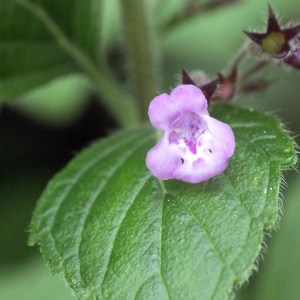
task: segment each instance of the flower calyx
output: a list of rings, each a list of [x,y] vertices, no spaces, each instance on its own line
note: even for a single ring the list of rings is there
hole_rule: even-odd
[[[271,55],[275,58],[283,58],[287,56],[291,52],[289,51],[294,51],[293,47],[293,43],[299,34],[300,32],[300,25],[283,29],[281,28],[273,10],[270,4],[268,4],[268,8],[269,12],[268,19],[267,30],[265,33],[261,33],[251,32],[243,30],[243,31],[254,43],[258,44],[263,51],[264,52]]]
[[[201,90],[208,102],[209,105],[209,103],[216,91],[219,83],[220,83],[220,78],[207,82],[207,80],[204,74],[195,73],[195,74],[191,76],[183,69],[182,70],[182,84],[186,84],[184,85],[190,84],[195,86],[201,89]],[[202,77],[201,79],[197,78],[195,77]],[[194,80],[193,76],[194,77],[196,78]]]

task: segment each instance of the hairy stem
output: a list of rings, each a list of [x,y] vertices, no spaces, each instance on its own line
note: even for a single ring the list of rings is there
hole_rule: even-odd
[[[158,75],[158,54],[155,40],[153,27],[151,23],[151,9],[146,4],[147,1],[143,0],[120,0],[121,4],[124,34],[127,53],[127,58],[129,70],[129,79],[131,82],[133,93],[138,103],[143,121],[144,120],[148,120],[147,112],[150,100],[155,96],[158,91],[158,84],[159,80]]]
[[[236,69],[237,69],[242,60],[245,58],[248,53],[248,45],[246,42],[239,50],[237,53],[234,57],[232,62],[231,63],[231,70]]]
[[[243,80],[247,78],[253,74],[254,74],[262,69],[268,65],[270,63],[266,60],[262,60],[255,63],[255,64],[250,67],[247,71],[245,71],[241,77],[242,80],[243,78]]]
[[[97,67],[91,58],[80,48],[69,40],[68,38],[55,22],[51,18],[44,9],[28,0],[15,0],[39,19],[52,35],[60,46],[92,79],[104,105],[108,108],[120,125],[125,127],[138,124],[138,113],[133,101],[116,80],[110,76],[104,71]]]

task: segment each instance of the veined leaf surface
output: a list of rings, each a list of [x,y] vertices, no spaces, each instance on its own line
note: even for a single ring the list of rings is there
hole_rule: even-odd
[[[234,287],[246,281],[260,252],[265,228],[271,229],[278,219],[278,198],[282,168],[291,166],[297,161],[292,141],[276,119],[262,113],[227,105],[213,105],[211,115],[230,125],[235,133],[236,149],[225,172],[203,183],[191,184],[175,180],[159,181],[150,174],[145,165],[146,152],[157,143],[157,132],[149,126],[121,131],[96,143],[81,153],[49,183],[37,205],[31,225],[30,244],[39,242],[42,253],[53,274],[61,274],[80,299],[227,299],[232,295]]]

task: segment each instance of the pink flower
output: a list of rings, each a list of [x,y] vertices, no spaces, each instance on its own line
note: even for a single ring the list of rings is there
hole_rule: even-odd
[[[215,119],[209,116],[207,109],[207,101],[202,92],[199,88],[193,85],[179,85],[169,94],[162,94],[154,98],[150,104],[148,113],[152,125],[158,129],[165,132],[155,147],[148,152],[146,159],[146,164],[152,174],[159,179],[164,180],[175,178],[181,180],[192,183],[198,183],[209,179],[224,171],[228,165],[228,158],[233,155],[235,147],[235,141],[233,133],[230,126]]]

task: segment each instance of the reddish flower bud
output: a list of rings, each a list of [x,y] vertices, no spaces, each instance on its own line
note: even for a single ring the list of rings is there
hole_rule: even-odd
[[[221,74],[219,74],[219,81],[220,83],[217,89],[216,95],[216,99],[219,100],[229,101],[233,99],[237,92],[237,69],[233,68],[230,74],[226,77]]]

